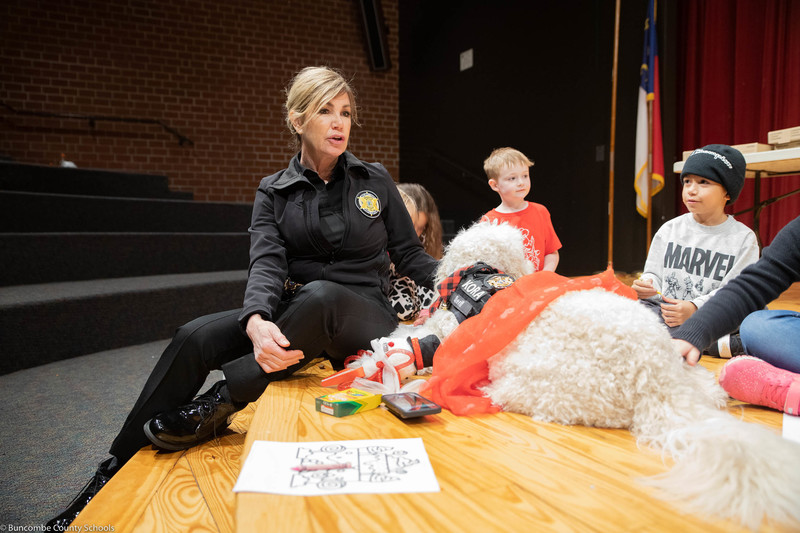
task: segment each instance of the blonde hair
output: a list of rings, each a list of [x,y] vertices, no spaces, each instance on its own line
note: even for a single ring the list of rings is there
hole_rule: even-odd
[[[414,202],[418,211],[426,214],[428,219],[426,226],[420,237],[424,248],[427,253],[436,259],[441,259],[443,252],[443,231],[440,216],[435,201],[429,192],[421,184],[404,182],[397,185],[398,189],[403,193],[407,194]]]
[[[398,191],[406,208],[408,211],[411,218],[415,223],[418,216],[418,210],[415,201],[407,193],[402,190],[401,191],[398,187]]]
[[[303,124],[317,113],[323,106],[342,93],[346,93],[349,97],[351,109],[351,122],[358,126],[356,106],[355,91],[350,84],[338,70],[329,67],[319,66],[317,67],[306,67],[297,73],[286,89],[285,118],[287,126],[299,145],[301,138],[294,125],[295,121]]]
[[[496,180],[499,176],[502,170],[509,167],[517,165],[523,165],[527,167],[531,167],[535,164],[527,158],[523,153],[513,148],[508,147],[504,147],[493,150],[489,156],[484,160],[484,170],[489,180]]]

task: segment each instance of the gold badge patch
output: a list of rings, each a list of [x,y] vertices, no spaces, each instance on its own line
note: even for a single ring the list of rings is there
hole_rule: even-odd
[[[511,285],[515,281],[513,277],[504,274],[500,274],[491,277],[485,280],[485,283],[497,289],[502,289],[506,288]]]
[[[380,201],[377,195],[373,191],[365,190],[356,194],[355,201],[356,207],[365,215],[370,218],[375,218],[380,214],[381,210]]]

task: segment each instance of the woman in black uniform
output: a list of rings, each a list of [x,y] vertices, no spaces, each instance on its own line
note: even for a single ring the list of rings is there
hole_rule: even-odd
[[[369,340],[388,335],[397,325],[397,316],[388,302],[390,262],[399,272],[432,289],[436,262],[423,248],[392,178],[381,164],[362,162],[346,150],[352,125],[357,123],[354,90],[338,72],[326,67],[308,67],[299,72],[287,88],[286,123],[299,142],[300,150],[285,169],[262,180],[257,190],[249,232],[251,236],[249,276],[242,309],[207,315],[182,326],[159,360],[109,452],[112,457],[101,463],[92,480],[66,511],[48,523],[55,527],[66,527],[117,470],[143,446],[151,442],[164,450],[182,450],[208,440],[228,425],[231,415],[259,397],[270,382],[287,377],[318,356],[327,356],[337,368],[347,356],[369,347]],[[222,369],[225,378],[194,399],[210,370]]]

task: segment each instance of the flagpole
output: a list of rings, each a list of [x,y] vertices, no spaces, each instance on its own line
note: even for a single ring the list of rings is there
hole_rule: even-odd
[[[654,157],[653,153],[654,145],[654,99],[658,89],[656,85],[657,77],[657,71],[656,60],[653,60],[653,71],[649,73],[653,82],[653,98],[648,97],[647,105],[648,115],[648,141],[646,186],[645,190],[647,203],[646,255],[649,252],[652,235],[652,192]],[[653,6],[652,19],[648,22],[655,33],[657,13],[657,0],[653,0]]]
[[[653,100],[648,99],[647,103],[648,117],[648,140],[647,167],[646,182],[644,191],[647,202],[647,218],[646,241],[646,253],[649,253],[652,231],[652,196],[651,191],[653,171],[653,137],[654,131],[653,108]]]
[[[611,125],[609,151],[609,191],[608,214],[608,264],[610,267],[613,263],[613,239],[614,217],[614,185],[615,177],[614,173],[615,157],[616,106],[617,96],[617,79],[620,17],[620,4],[621,0],[616,0],[615,17],[614,49],[613,54],[612,79]]]

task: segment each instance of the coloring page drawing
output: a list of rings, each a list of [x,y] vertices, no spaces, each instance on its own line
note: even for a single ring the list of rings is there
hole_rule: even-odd
[[[421,438],[407,439],[391,439],[293,443],[258,441],[254,443],[234,488],[238,492],[262,492],[305,496],[325,494],[439,492],[439,487]]]

